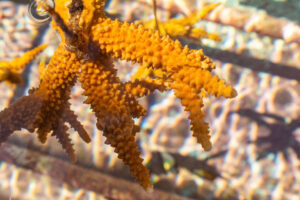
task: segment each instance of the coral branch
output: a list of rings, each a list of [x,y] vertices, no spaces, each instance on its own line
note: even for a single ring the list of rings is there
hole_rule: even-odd
[[[25,53],[22,57],[18,57],[9,62],[7,61],[0,61],[0,82],[5,81],[16,84],[20,84],[22,82],[21,75],[26,65],[32,61],[37,55],[47,47],[47,43],[43,45],[39,46]]]
[[[182,47],[179,41],[173,41],[167,36],[161,38],[157,31],[145,29],[142,25],[137,26],[133,24],[122,23],[117,20],[113,21],[110,19],[99,19],[98,24],[92,27],[92,37],[95,42],[99,43],[102,53],[107,53],[116,58],[142,63],[147,66],[152,66],[155,68],[161,68],[165,71],[175,71],[183,66],[187,66],[208,69],[212,69],[216,66],[208,57],[204,56],[202,50],[189,50],[188,47]]]

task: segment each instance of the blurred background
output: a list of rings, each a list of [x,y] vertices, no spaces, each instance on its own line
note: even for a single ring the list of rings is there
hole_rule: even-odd
[[[15,133],[0,148],[0,199],[84,199],[90,200],[99,199],[206,199],[210,200],[259,199],[300,199],[300,97],[300,1],[294,0],[157,0],[157,17],[160,24],[172,18],[182,18],[200,10],[209,3],[217,2],[221,3],[202,20],[196,23],[194,27],[206,30],[206,38],[191,38],[187,36],[174,37],[192,49],[203,49],[204,53],[215,61],[217,66],[213,73],[224,79],[238,91],[238,97],[231,99],[209,97],[204,100],[205,119],[211,126],[213,149],[206,153],[190,134],[188,115],[171,91],[162,93],[156,92],[140,100],[143,106],[148,109],[148,114],[145,118],[136,120],[142,127],[137,139],[145,164],[149,168],[154,186],[152,193],[145,192],[131,177],[128,169],[117,157],[112,148],[105,144],[103,134],[96,129],[95,116],[87,105],[82,103],[85,99],[79,84],[72,91],[71,107],[75,112],[92,138],[91,144],[85,144],[77,134],[71,134],[78,160],[75,164],[71,162],[54,137],[50,137],[45,146],[33,135],[24,130]],[[29,0],[0,0],[0,60],[10,60],[43,43],[48,43],[49,47],[27,66],[22,76],[24,84],[18,85],[0,84],[0,111],[22,96],[28,94],[28,89],[38,85],[38,66],[41,61],[48,62],[59,43],[59,36],[50,26],[49,21],[33,19],[28,12]],[[107,0],[106,11],[109,17],[129,22],[145,22],[154,18],[152,0]],[[128,62],[115,60],[115,64],[122,80],[129,80],[138,66]],[[219,39],[209,38],[210,34],[217,35]]]

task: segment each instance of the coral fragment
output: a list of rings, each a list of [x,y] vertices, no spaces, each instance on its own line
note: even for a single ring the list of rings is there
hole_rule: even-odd
[[[74,149],[65,123],[69,123],[85,142],[91,142],[90,138],[83,126],[77,119],[75,113],[71,111],[69,101],[71,90],[77,80],[82,84],[83,94],[88,98],[83,102],[90,105],[97,118],[96,126],[106,138],[106,143],[112,146],[120,159],[130,168],[130,172],[145,189],[150,189],[152,185],[148,169],[142,163],[141,153],[135,140],[135,136],[140,127],[134,124],[134,118],[145,116],[146,110],[138,103],[138,98],[148,95],[155,90],[164,91],[173,89],[176,95],[181,101],[186,111],[190,112],[191,129],[198,142],[208,151],[211,147],[208,124],[203,121],[204,114],[201,110],[203,106],[202,98],[205,93],[228,98],[234,97],[236,93],[234,89],[216,76],[212,77],[210,71],[215,68],[215,63],[203,54],[202,50],[191,50],[187,47],[182,47],[179,41],[172,41],[169,36],[160,36],[158,31],[147,29],[141,25],[129,24],[107,18],[104,12],[105,0],[82,0],[78,5],[78,1],[62,0],[55,0],[55,8],[51,7],[44,1],[39,1],[41,6],[52,16],[52,27],[58,31],[61,36],[62,40],[51,59],[47,67],[42,63],[40,67],[40,83],[38,87],[31,90],[29,95],[21,98],[0,113],[0,143],[5,141],[10,134],[17,130],[24,128],[32,132],[36,131],[39,139],[42,143],[46,142],[48,135],[56,136],[72,161],[76,160]],[[114,58],[140,63],[138,71],[130,81],[122,82],[117,75],[117,71],[112,62]]]

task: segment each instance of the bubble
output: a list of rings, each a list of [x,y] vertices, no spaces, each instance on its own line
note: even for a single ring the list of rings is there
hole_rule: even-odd
[[[40,6],[38,4],[36,1],[37,0],[31,0],[28,6],[28,14],[29,16],[34,22],[39,23],[45,23],[51,19],[50,15]],[[52,2],[53,4],[53,1]]]

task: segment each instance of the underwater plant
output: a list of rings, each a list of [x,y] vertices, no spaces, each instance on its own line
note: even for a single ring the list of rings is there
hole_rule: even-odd
[[[202,111],[203,103],[202,98],[209,94],[219,97],[231,98],[236,96],[236,91],[223,80],[211,75],[211,71],[215,68],[215,63],[203,54],[202,50],[191,50],[187,46],[182,47],[179,41],[174,41],[168,36],[160,36],[158,31],[147,29],[141,25],[124,23],[117,20],[112,20],[106,16],[104,10],[105,0],[41,0],[37,2],[39,8],[43,8],[52,18],[52,27],[57,30],[62,40],[47,66],[41,65],[39,86],[30,90],[29,95],[21,98],[7,108],[0,112],[0,143],[4,142],[15,131],[23,128],[32,132],[36,132],[40,141],[45,143],[49,134],[56,136],[72,161],[76,161],[75,151],[69,137],[67,123],[74,128],[85,142],[90,142],[90,137],[70,107],[69,99],[72,88],[78,79],[84,91],[83,95],[88,96],[84,103],[90,105],[97,118],[96,126],[106,138],[106,143],[112,146],[120,159],[130,167],[130,172],[145,189],[150,189],[152,185],[148,169],[143,165],[138,146],[135,141],[135,135],[141,128],[134,123],[134,118],[144,117],[147,111],[138,103],[138,98],[148,95],[155,90],[163,91],[174,90],[174,94],[180,99],[182,104],[189,113],[193,135],[206,151],[211,149],[209,126],[203,119],[205,115]],[[115,58],[141,64],[131,81],[123,82],[121,81],[113,64]]]

